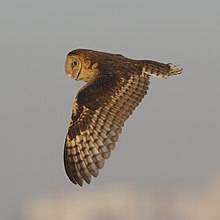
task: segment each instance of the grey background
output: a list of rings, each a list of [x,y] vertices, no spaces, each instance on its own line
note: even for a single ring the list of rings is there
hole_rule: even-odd
[[[202,1],[195,0],[175,1],[125,1],[120,0],[102,1],[41,1],[19,0],[21,1],[2,1],[0,9],[0,72],[1,76],[0,85],[0,138],[1,142],[0,159],[0,211],[1,219],[15,219],[24,203],[36,196],[68,190],[73,193],[78,192],[84,189],[72,185],[65,175],[62,158],[63,154],[63,144],[70,116],[72,104],[76,94],[84,82],[75,82],[67,78],[64,71],[64,64],[67,52],[77,48],[88,48],[110,52],[121,53],[129,57],[139,59],[147,58],[163,62],[170,62],[181,65],[185,70],[182,75],[165,80],[152,77],[148,95],[133,115],[127,122],[116,148],[97,179],[93,179],[91,186],[84,186],[87,190],[92,191],[94,187],[108,185],[119,182],[126,182],[136,186],[145,185],[168,187],[177,187],[189,185],[201,185],[213,176],[219,175],[220,167],[220,146],[219,142],[220,120],[219,82],[220,78],[219,58],[220,50],[220,4],[218,0]]]

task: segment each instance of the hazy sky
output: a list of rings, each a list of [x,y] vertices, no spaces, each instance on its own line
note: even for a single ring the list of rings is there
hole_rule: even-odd
[[[77,48],[88,48],[124,54],[129,57],[139,59],[147,58],[163,62],[170,62],[181,65],[184,69],[183,74],[166,80],[151,78],[150,89],[146,97],[133,115],[127,122],[116,148],[97,179],[93,179],[92,184],[86,188],[121,182],[125,182],[137,185],[159,185],[173,187],[189,184],[201,184],[214,175],[220,174],[220,104],[219,97],[220,67],[219,63],[220,53],[220,2],[216,0],[204,1],[199,0],[137,1],[114,0],[108,1],[77,1],[22,0],[18,1],[2,1],[0,9],[0,69],[1,73],[0,88],[0,113],[1,121],[0,126],[1,132],[0,171],[1,177],[0,186],[0,207],[1,219],[12,219],[23,203],[35,196],[46,193],[68,190],[75,192],[83,189],[72,185],[65,174],[63,166],[63,144],[69,121],[73,101],[78,90],[84,84],[67,78],[64,71],[64,64],[67,52]]]

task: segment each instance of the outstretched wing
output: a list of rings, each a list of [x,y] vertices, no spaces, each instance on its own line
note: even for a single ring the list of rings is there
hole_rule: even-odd
[[[89,184],[91,180],[91,176],[97,177],[100,169],[103,167],[105,159],[109,159],[112,150],[113,150],[120,134],[125,121],[132,113],[135,108],[141,101],[147,92],[149,81],[149,76],[144,73],[143,74],[129,75],[130,74],[122,75],[110,74],[108,75],[98,76],[93,82],[89,83],[79,91],[73,106],[72,116],[65,142],[64,155],[64,162],[66,171],[68,176],[73,183],[78,184],[82,186],[84,180]]]

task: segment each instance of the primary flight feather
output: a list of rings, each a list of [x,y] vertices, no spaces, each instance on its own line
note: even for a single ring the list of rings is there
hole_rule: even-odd
[[[69,77],[78,80],[82,80],[87,83],[81,88],[77,95],[73,105],[71,118],[65,142],[64,151],[64,163],[66,172],[70,180],[75,184],[82,186],[84,181],[90,184],[92,176],[97,177],[100,169],[104,166],[105,159],[110,157],[111,152],[114,148],[125,121],[132,113],[147,93],[150,76],[157,76],[163,78],[167,78],[170,76],[180,74],[183,69],[170,64],[165,64],[149,60],[135,60],[127,58],[119,54],[115,54],[83,49],[78,49],[68,53],[66,61],[65,70]]]

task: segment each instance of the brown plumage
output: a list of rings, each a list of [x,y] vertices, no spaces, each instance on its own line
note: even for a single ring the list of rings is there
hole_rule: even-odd
[[[132,113],[147,93],[150,75],[166,78],[172,75],[180,74],[183,70],[171,64],[165,64],[148,60],[135,60],[129,59],[121,55],[82,49],[78,49],[69,53],[67,57],[65,69],[69,77],[87,82],[85,86],[81,88],[76,97],[72,111],[72,115],[65,142],[64,153],[64,163],[66,172],[68,176],[73,183],[82,186],[84,180],[89,184],[91,180],[91,176],[97,177],[100,169],[104,166],[104,161],[110,157],[111,152],[114,148],[125,121]]]

